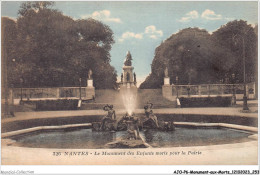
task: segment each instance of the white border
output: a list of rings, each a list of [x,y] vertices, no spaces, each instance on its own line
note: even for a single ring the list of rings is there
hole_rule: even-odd
[[[69,166],[24,166],[18,165],[20,166],[10,165],[1,165],[0,168],[1,171],[19,172],[24,171],[34,171],[34,174],[173,174],[174,170],[187,170],[208,171],[206,170],[212,171],[216,171],[223,170],[221,171],[244,170],[259,170],[259,155],[258,158],[258,165],[253,165],[245,166],[247,165],[231,166],[207,166],[203,165],[189,166],[184,165],[182,166],[166,165],[168,166],[134,166],[130,165],[122,166],[98,166],[100,165],[92,166],[77,166],[73,165]],[[141,0],[144,1],[161,1],[159,0]],[[245,0],[227,0],[230,1],[247,1]],[[258,10],[258,22],[260,17],[259,8]],[[226,0],[210,0],[213,1],[228,1]],[[260,47],[258,43],[258,53],[260,52]],[[259,7],[259,0],[250,0],[253,1],[258,1],[258,9]],[[92,1],[90,0],[76,0],[79,1]],[[258,72],[258,83],[259,79],[260,72]],[[196,1],[207,2],[203,0],[198,0]],[[258,152],[260,153],[259,145],[258,147]],[[259,60],[258,62],[258,68],[260,65]],[[16,0],[9,0],[7,1],[18,1]],[[112,0],[115,1],[123,1],[121,0]],[[4,1],[8,0],[2,0],[0,2],[0,3]],[[258,119],[258,127],[260,123]],[[258,146],[260,143],[258,138]],[[63,0],[55,0],[58,1],[65,1]],[[111,1],[109,0],[101,0],[104,1]],[[134,1],[141,1],[139,0],[131,0]],[[260,30],[258,27],[258,34]],[[260,132],[258,129],[258,136]],[[172,1],[170,0],[163,0],[166,1]],[[174,0],[177,1],[183,1],[181,0]],[[258,36],[258,42],[260,37]],[[258,111],[260,108],[258,105]],[[33,0],[38,1],[40,0]],[[1,8],[0,11],[1,13]]]

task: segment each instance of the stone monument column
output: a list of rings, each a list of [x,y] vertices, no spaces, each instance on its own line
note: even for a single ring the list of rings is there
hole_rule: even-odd
[[[136,80],[136,76],[134,72],[133,73],[134,67],[132,65],[132,57],[129,51],[128,51],[125,59],[123,68],[123,72],[121,76],[121,85],[120,89],[122,90],[126,88],[127,89],[135,90],[137,93]]]

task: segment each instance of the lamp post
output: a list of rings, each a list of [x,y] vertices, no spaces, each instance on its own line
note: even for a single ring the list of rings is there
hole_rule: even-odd
[[[23,96],[22,92],[23,94],[23,89],[22,88],[24,80],[22,76],[20,79],[20,87],[21,85],[20,94],[20,104],[22,104],[23,97],[21,96]]]
[[[233,72],[232,77],[233,90],[233,94],[232,99],[233,105],[236,105],[236,98],[235,85],[235,75]]]
[[[245,59],[245,50],[244,35],[242,38],[243,52],[243,77],[244,89],[243,104],[243,110],[249,110],[247,103],[246,88],[246,74]]]
[[[250,29],[246,30],[248,31],[244,31],[243,35],[240,36],[240,42],[242,39],[242,49],[243,65],[243,82],[244,88],[243,103],[243,110],[249,110],[247,103],[246,87],[246,72],[245,57],[245,36]],[[236,36],[233,36],[233,39],[235,39],[235,37],[238,35],[234,35]],[[236,42],[235,43],[236,45]]]
[[[8,96],[9,92],[8,83],[8,74],[7,76],[8,72],[7,67],[8,66],[7,53],[6,54],[7,50],[6,47],[2,47],[2,57],[4,65],[4,70],[3,74],[4,78],[4,96],[5,100],[3,101],[5,101],[4,106],[4,115],[5,117],[9,117],[9,111]]]
[[[79,90],[80,92],[80,101],[81,99],[81,80],[83,79],[79,78],[79,82],[80,86]]]
[[[191,91],[190,87],[190,83],[189,83],[187,88],[188,96],[189,98],[190,96],[190,89]]]
[[[176,76],[176,85],[177,97],[178,99],[178,85],[177,87],[178,83],[178,76]]]

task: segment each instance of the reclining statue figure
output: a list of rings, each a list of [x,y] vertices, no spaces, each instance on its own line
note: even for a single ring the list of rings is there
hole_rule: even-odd
[[[143,126],[144,128],[153,129],[157,129],[163,131],[173,131],[175,130],[175,126],[174,125],[173,120],[169,121],[165,121],[161,120],[159,122],[157,118],[154,114],[152,109],[153,105],[152,103],[146,103],[148,104],[144,106],[145,114],[145,120],[143,122]]]

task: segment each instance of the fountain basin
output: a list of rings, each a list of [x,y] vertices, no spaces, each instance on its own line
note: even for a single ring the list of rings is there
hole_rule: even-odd
[[[110,132],[92,132],[89,124],[80,124],[82,125],[59,126],[43,127],[39,127],[7,133],[2,134],[2,138],[9,138],[16,141],[11,144],[16,146],[38,148],[54,148],[85,149],[98,149],[109,148],[108,144],[122,139],[127,133],[126,131]],[[219,124],[201,124],[180,122],[174,124],[177,126],[175,131],[166,132],[155,130],[146,130],[139,132],[144,141],[152,147],[156,148],[169,147],[180,147],[199,146],[214,145],[246,142],[252,140],[254,132],[258,129],[253,127],[245,128],[241,128],[237,125]],[[114,148],[123,148],[119,146]]]

